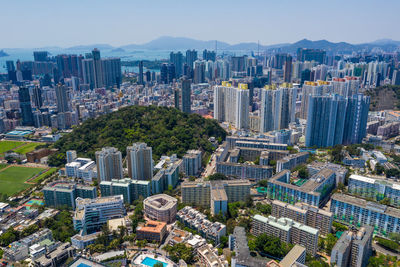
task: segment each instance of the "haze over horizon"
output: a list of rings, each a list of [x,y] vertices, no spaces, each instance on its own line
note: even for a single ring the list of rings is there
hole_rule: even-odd
[[[200,3],[193,1],[163,1],[157,0],[150,2],[121,0],[110,6],[109,1],[83,1],[71,0],[67,2],[56,2],[48,0],[30,1],[26,0],[16,1],[7,0],[2,3],[2,14],[0,22],[3,26],[0,30],[0,48],[35,48],[52,46],[69,47],[78,45],[109,44],[115,47],[131,44],[142,44],[163,36],[184,37],[207,41],[216,40],[232,44],[260,41],[260,44],[267,45],[296,42],[302,39],[319,40],[324,39],[333,42],[346,42],[354,44],[366,43],[381,39],[400,40],[400,29],[394,26],[399,23],[396,12],[400,8],[400,1],[388,0],[383,4],[373,0],[359,1],[348,1],[340,0],[323,4],[318,0],[296,1],[275,1],[249,0],[246,4],[224,0],[218,1],[205,0]],[[370,23],[372,17],[375,23]]]

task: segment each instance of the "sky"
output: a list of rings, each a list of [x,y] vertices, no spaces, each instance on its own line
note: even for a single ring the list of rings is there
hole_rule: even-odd
[[[67,47],[78,45],[100,44],[109,44],[115,47],[130,44],[142,44],[162,36],[186,37],[202,40],[218,40],[233,44],[243,42],[258,42],[265,45],[283,43],[292,43],[305,38],[312,40],[325,39],[334,42],[364,43],[384,38],[400,40],[400,17],[398,13],[400,6],[400,0],[238,0],[106,0],[0,0],[0,48],[29,48],[54,46]]]

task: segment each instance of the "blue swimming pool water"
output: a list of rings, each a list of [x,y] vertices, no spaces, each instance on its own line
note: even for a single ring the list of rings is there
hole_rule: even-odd
[[[146,258],[140,263],[145,265],[148,266],[152,267],[157,263],[162,263],[163,265],[163,267],[167,267],[168,265],[167,263],[153,259],[153,258],[146,257]]]
[[[91,266],[83,263],[81,263],[76,267],[89,267]]]

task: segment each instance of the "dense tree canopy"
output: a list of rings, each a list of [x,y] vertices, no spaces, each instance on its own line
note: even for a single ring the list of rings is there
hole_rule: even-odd
[[[179,156],[183,156],[186,151],[190,149],[201,149],[205,152],[212,152],[214,148],[208,140],[209,137],[214,136],[220,141],[225,139],[226,133],[218,124],[215,120],[206,119],[197,114],[187,114],[173,108],[150,106],[129,106],[112,113],[101,116],[95,119],[89,119],[74,129],[71,133],[67,134],[54,144],[55,148],[59,149],[59,153],[52,155],[49,160],[50,165],[58,166],[65,163],[65,158],[62,154],[69,150],[76,150],[79,156],[86,156],[94,159],[95,151],[100,150],[104,147],[110,146],[118,148],[124,156],[126,153],[126,147],[131,145],[135,142],[143,142],[152,147],[153,156],[156,161],[162,155],[170,155],[175,153]]]

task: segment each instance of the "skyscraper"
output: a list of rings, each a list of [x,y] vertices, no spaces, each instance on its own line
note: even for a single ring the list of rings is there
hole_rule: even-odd
[[[197,51],[195,50],[187,50],[186,53],[186,64],[190,67],[188,68],[193,69],[193,64],[197,59]]]
[[[197,60],[194,63],[194,70],[193,68],[194,74],[194,83],[196,84],[201,83],[205,83],[205,67],[206,69],[205,63],[206,63],[205,61]]]
[[[94,84],[95,88],[99,88],[103,87],[104,83],[103,78],[102,68],[100,52],[96,47],[92,52],[93,65],[94,75]]]
[[[231,59],[231,70],[234,72],[241,72],[245,71],[245,56],[233,56]]]
[[[113,87],[115,85],[119,88],[122,79],[121,68],[121,62],[120,58],[104,58],[106,59],[101,59],[101,72],[103,84],[103,86],[109,87]]]
[[[342,143],[346,145],[351,144],[357,144],[362,142],[362,140],[366,135],[366,128],[368,116],[369,107],[370,103],[370,96],[365,96],[361,94],[357,94],[347,98],[347,107],[346,109],[344,130],[343,139]]]
[[[68,94],[66,85],[58,84],[55,89],[56,93],[57,105],[57,109],[59,113],[63,113],[69,111]]]
[[[137,180],[151,180],[153,176],[152,148],[147,146],[147,144],[143,143],[133,143],[133,145],[127,147],[127,159],[128,173],[130,178]]]
[[[214,51],[209,51],[206,49],[204,50],[203,51],[203,60],[209,61],[210,60],[214,62],[216,59],[216,52]]]
[[[284,82],[289,83],[291,82],[292,72],[292,57],[289,55],[288,55],[284,63]]]
[[[33,53],[34,57],[34,61],[38,62],[42,62],[47,61],[49,60],[48,56],[48,52],[46,51],[34,51]]]
[[[31,104],[29,90],[29,88],[25,87],[20,87],[18,92],[19,96],[20,106],[22,118],[22,125],[27,126],[32,126],[34,125],[34,121]]]
[[[319,64],[323,64],[325,60],[326,55],[326,51],[318,49],[300,48],[298,48],[297,53],[297,60],[300,61],[315,61],[319,63]]]
[[[239,84],[239,88],[232,87],[230,83],[224,81],[221,86],[214,86],[214,118],[221,122],[227,122],[232,124],[238,129],[247,129],[249,125],[249,91],[247,88],[247,84]]]
[[[39,86],[35,86],[32,91],[33,95],[33,101],[35,105],[38,109],[42,107],[43,104],[42,91]]]
[[[308,106],[308,110],[306,132],[306,146],[310,147],[314,146],[321,147],[333,146],[342,143],[345,122],[346,102],[344,98],[338,95],[328,96],[317,96],[309,95]]]
[[[176,52],[178,53],[171,52],[170,55],[170,63],[175,65],[175,73],[177,78],[181,77],[181,76],[183,73],[183,54],[180,52]]]
[[[94,49],[91,54],[87,54],[85,59],[78,57],[77,73],[77,77],[80,72],[83,77],[84,84],[88,84],[91,89],[105,87],[113,87],[115,84],[118,88],[122,79],[121,66],[121,62],[120,58],[107,58],[101,59],[99,50]],[[79,70],[82,69],[82,71]]]
[[[187,79],[183,79],[181,83],[182,93],[182,109],[180,109],[184,112],[189,113],[191,112],[191,80]]]
[[[138,84],[143,85],[143,61],[139,61],[139,71]]]
[[[260,132],[266,132],[274,130],[278,130],[288,128],[290,123],[295,121],[295,110],[297,93],[297,89],[291,84],[282,84],[281,87],[276,89],[275,86],[266,86],[261,92],[261,109]]]
[[[122,155],[120,151],[113,147],[105,147],[100,151],[96,151],[95,156],[96,158],[98,182],[105,181],[109,181],[113,179],[122,179],[123,177]]]
[[[168,65],[167,77],[168,83],[172,83],[176,77],[175,71],[175,67],[172,63]]]
[[[167,84],[168,82],[168,68],[167,64],[163,63],[165,64],[162,64],[160,71],[160,78],[162,83]]]

